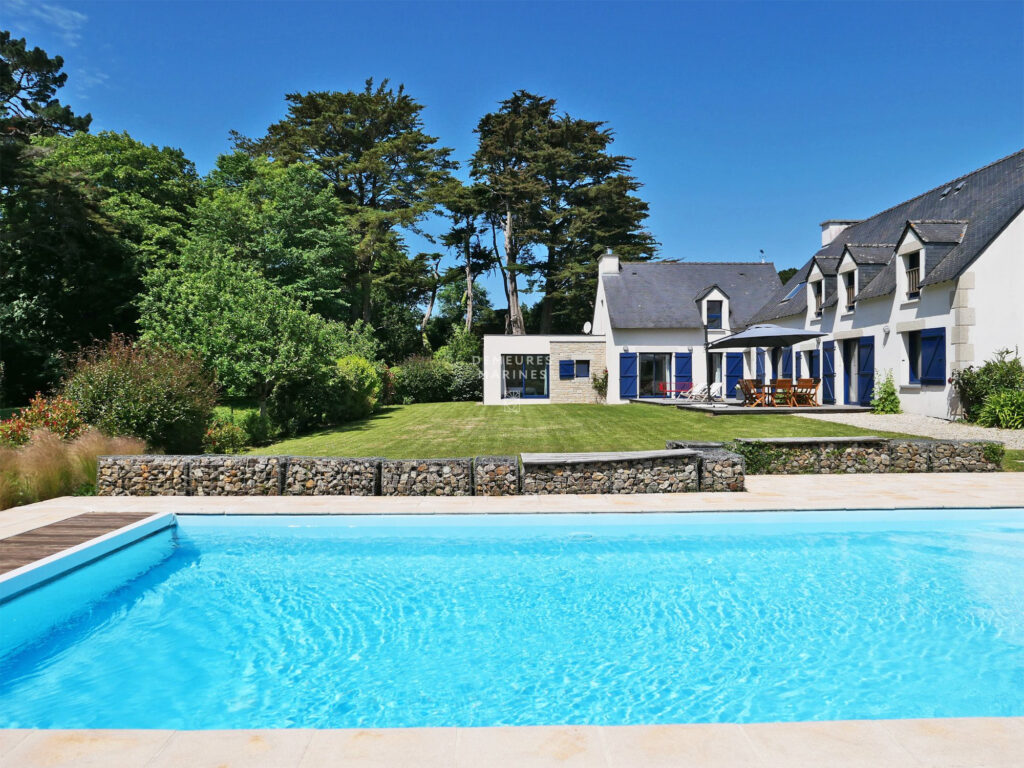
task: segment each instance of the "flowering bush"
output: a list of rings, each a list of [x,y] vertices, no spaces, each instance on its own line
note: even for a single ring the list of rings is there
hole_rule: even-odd
[[[217,392],[213,378],[193,355],[157,345],[135,344],[124,336],[115,335],[108,341],[85,351],[63,383],[63,393],[79,404],[87,421],[107,435],[129,435],[143,439],[153,448],[172,453],[192,453],[200,450],[204,434],[213,413]]]
[[[45,398],[39,392],[21,412],[16,416],[0,423],[0,443],[15,446],[27,445],[32,431],[47,430],[63,440],[73,440],[87,427],[79,407],[75,402],[65,397]]]
[[[248,436],[243,428],[233,423],[215,418],[203,436],[203,452],[213,454],[220,454],[239,453],[246,447]]]

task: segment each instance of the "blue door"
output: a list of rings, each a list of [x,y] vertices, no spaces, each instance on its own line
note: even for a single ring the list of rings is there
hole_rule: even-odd
[[[726,354],[725,391],[725,397],[732,398],[736,398],[736,388],[740,379],[743,377],[743,354],[731,352]]]
[[[798,379],[802,378],[802,365],[803,353],[797,352],[795,354],[795,367],[796,371],[795,378]]]
[[[873,396],[874,380],[874,337],[864,337],[859,340],[858,355],[858,377],[859,381],[858,396],[859,404],[863,406],[869,406]]]
[[[619,379],[620,387],[620,398],[625,399],[637,398],[637,393],[638,376],[637,369],[637,353],[620,353]]]
[[[828,341],[823,343],[823,374],[822,378],[823,388],[823,402],[826,404],[835,404],[835,341]]]
[[[684,391],[692,387],[692,353],[675,353],[675,389]]]
[[[759,348],[756,351],[756,376],[759,383],[764,383],[765,375],[765,353],[763,349]]]
[[[792,347],[783,347],[781,351],[781,379],[786,380],[792,380],[793,372],[793,354]]]

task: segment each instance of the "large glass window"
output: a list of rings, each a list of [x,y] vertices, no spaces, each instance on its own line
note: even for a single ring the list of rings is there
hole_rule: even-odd
[[[664,396],[666,391],[670,386],[671,364],[671,353],[639,353],[639,396]]]
[[[525,398],[548,398],[548,377],[549,355],[502,355],[503,383],[502,398],[520,397]]]

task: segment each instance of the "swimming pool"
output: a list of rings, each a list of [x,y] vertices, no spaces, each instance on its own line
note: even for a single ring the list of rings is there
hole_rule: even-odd
[[[267,517],[179,516],[177,525],[0,605],[0,727],[174,729],[727,722],[1024,715],[1024,510],[922,511],[891,512],[355,517]]]

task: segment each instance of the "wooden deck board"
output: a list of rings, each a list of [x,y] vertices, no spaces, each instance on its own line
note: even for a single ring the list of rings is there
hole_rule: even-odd
[[[32,563],[149,517],[153,513],[145,512],[131,512],[117,513],[89,512],[0,540],[0,575]]]

